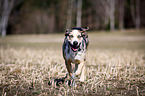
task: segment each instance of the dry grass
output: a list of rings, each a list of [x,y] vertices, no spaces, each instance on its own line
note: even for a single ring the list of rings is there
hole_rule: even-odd
[[[102,95],[113,95],[117,96],[124,95],[128,96],[129,95],[145,95],[145,51],[145,33],[141,32],[136,33],[136,32],[104,33],[89,33],[90,40],[90,44],[88,52],[87,61],[87,80],[83,83],[77,82],[77,86],[74,88],[69,87],[66,82],[60,86],[56,86],[55,82],[52,82],[52,85],[48,84],[56,77],[64,77],[67,72],[65,66],[61,51],[61,47],[63,40],[63,34],[53,35],[35,35],[13,36],[9,36],[5,38],[0,38],[0,95],[6,96],[16,95],[20,96],[21,95],[58,95],[62,96],[83,95],[91,96]]]

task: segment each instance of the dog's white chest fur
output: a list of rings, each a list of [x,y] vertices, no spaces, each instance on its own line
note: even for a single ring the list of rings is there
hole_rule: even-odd
[[[85,53],[80,51],[81,52],[73,52],[70,48],[70,53],[68,54],[66,54],[66,59],[69,60],[71,60],[74,64],[76,60],[83,61],[85,57]]]

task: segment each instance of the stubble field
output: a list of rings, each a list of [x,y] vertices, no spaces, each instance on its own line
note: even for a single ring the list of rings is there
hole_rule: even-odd
[[[70,87],[66,82],[57,86],[56,82],[54,82],[55,79],[65,77],[67,72],[62,55],[62,45],[64,37],[64,34],[37,35],[11,35],[4,38],[0,38],[0,95],[5,96],[25,96],[29,95],[34,96],[46,96],[54,95],[61,96],[71,96],[76,95],[85,96],[108,95],[118,96],[122,95],[124,96],[135,95],[133,96],[145,95],[145,30],[133,31],[135,30],[130,30],[123,32],[90,32],[88,33],[90,41],[90,43],[87,54],[87,70],[86,74],[87,78],[84,83],[77,81],[77,86],[74,88]]]

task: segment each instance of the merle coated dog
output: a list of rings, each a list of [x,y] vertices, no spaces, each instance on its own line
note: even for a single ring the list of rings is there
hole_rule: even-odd
[[[63,55],[65,62],[66,67],[69,75],[71,79],[75,79],[77,75],[81,74],[79,81],[83,82],[85,80],[86,76],[85,77],[86,67],[85,63],[86,59],[86,53],[88,46],[89,42],[87,33],[86,31],[90,28],[86,27],[82,28],[83,27],[73,27],[75,28],[68,29],[66,30],[65,37],[63,45]],[[72,64],[75,64],[75,67],[73,71]]]

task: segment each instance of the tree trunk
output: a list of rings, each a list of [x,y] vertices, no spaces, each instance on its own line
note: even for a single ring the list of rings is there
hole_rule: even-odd
[[[122,30],[124,29],[124,0],[119,0],[120,7],[119,10],[119,29]]]
[[[82,0],[78,0],[77,11],[77,25],[76,23],[77,27],[81,27],[81,22],[82,10]]]
[[[101,3],[100,3],[102,7],[101,9],[103,9],[102,13],[103,12],[102,16],[104,16],[104,19],[103,17],[105,27],[107,27],[109,23],[110,17],[110,1],[108,0],[100,0]]]
[[[112,0],[108,3],[110,3],[110,27],[111,31],[115,30],[115,23],[114,25],[115,19],[114,15],[115,9],[115,0]]]
[[[74,0],[69,0],[68,3],[67,18],[66,27],[66,28],[70,28],[71,27],[72,19],[72,12]]]
[[[139,9],[140,5],[140,0],[136,0],[136,4],[135,3],[135,1],[133,0],[131,0],[130,6],[131,8],[131,14],[133,22],[134,25],[136,29],[139,29],[140,27],[140,7]],[[136,6],[136,7],[135,9],[135,4]]]
[[[1,29],[0,27],[0,32],[2,36],[2,37],[6,36],[6,30],[8,23],[9,16],[14,4],[15,0],[9,0],[11,1],[7,0],[4,0],[3,3],[4,3],[3,6],[2,14],[0,23],[1,27],[0,25]]]
[[[135,24],[135,12],[134,8],[135,10],[134,5],[134,0],[131,0],[130,3],[131,11],[131,15],[134,26]]]
[[[138,29],[140,28],[140,7],[139,9],[140,5],[140,0],[136,0],[136,21],[135,19],[136,23],[136,27],[135,25],[136,29]]]

